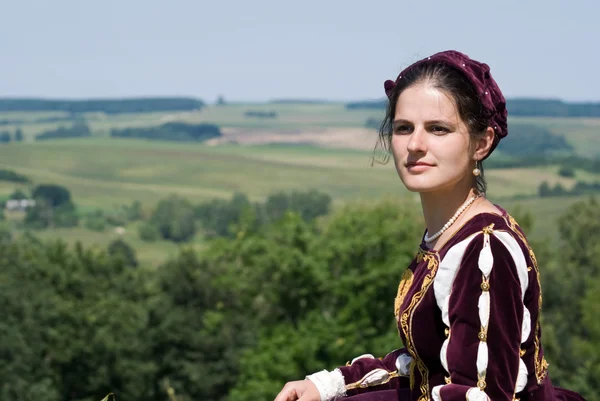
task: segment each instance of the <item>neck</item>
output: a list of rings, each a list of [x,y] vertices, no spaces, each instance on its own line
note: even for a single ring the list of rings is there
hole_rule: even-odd
[[[427,193],[420,193],[423,213],[427,229],[428,235],[432,235],[440,230],[454,215],[461,206],[470,198],[477,195],[474,189],[467,185],[463,185],[459,184],[451,189]]]

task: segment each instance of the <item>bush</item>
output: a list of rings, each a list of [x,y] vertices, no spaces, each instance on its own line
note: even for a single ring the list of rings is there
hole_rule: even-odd
[[[29,198],[25,192],[24,192],[20,189],[16,189],[9,197],[10,200],[24,200],[29,199]]]
[[[562,166],[559,170],[558,174],[562,177],[572,178],[575,177],[575,170],[571,167],[566,166]]]
[[[57,207],[66,204],[71,203],[71,195],[69,190],[65,187],[59,185],[49,184],[42,184],[35,187],[32,192],[32,197],[37,200],[42,199],[51,207]]]
[[[157,227],[150,223],[145,222],[140,225],[138,229],[139,238],[147,242],[153,242],[159,239],[160,233]]]
[[[98,211],[87,216],[85,223],[85,227],[90,230],[100,232],[104,231],[106,227],[106,223],[105,218],[102,211]]]
[[[176,242],[184,242],[190,240],[195,234],[196,230],[194,214],[194,208],[188,200],[175,195],[167,199],[160,201],[150,221],[158,230],[162,238]]]
[[[29,183],[30,179],[27,177],[23,175],[17,173],[11,170],[4,169],[0,169],[0,180],[5,181],[21,183]]]
[[[107,249],[109,255],[114,258],[123,261],[127,266],[136,267],[138,266],[135,250],[124,241],[120,239],[117,239],[110,243]]]
[[[74,227],[78,225],[79,219],[74,205],[71,203],[64,204],[58,207],[53,207],[45,200],[41,198],[34,207],[28,208],[24,220],[24,224],[26,228],[37,229],[42,229],[50,227]]]

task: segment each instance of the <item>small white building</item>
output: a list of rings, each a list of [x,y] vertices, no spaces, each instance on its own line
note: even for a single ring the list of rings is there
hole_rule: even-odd
[[[5,209],[8,211],[25,211],[27,208],[35,206],[36,202],[32,199],[23,199],[19,200],[7,200],[6,202]]]

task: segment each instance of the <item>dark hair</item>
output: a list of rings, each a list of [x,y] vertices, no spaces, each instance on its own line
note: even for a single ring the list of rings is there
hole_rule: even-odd
[[[379,132],[379,139],[375,149],[381,156],[379,161],[385,164],[389,160],[391,144],[391,140],[393,133],[393,124],[397,102],[400,94],[407,88],[415,84],[423,82],[429,82],[436,88],[445,92],[453,98],[456,104],[460,118],[464,121],[469,131],[472,140],[484,134],[489,125],[490,116],[484,107],[473,86],[463,73],[450,66],[440,63],[420,63],[409,69],[397,83],[390,96],[385,119],[382,123]],[[487,188],[483,173],[483,165],[480,160],[476,165],[482,173],[475,178],[476,188],[480,193],[485,193]]]

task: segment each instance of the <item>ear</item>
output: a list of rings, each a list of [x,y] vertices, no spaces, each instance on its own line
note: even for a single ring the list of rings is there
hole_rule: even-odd
[[[473,156],[474,160],[479,161],[486,157],[489,153],[495,137],[495,133],[492,127],[488,127],[482,135],[477,138],[474,144],[474,154]]]

